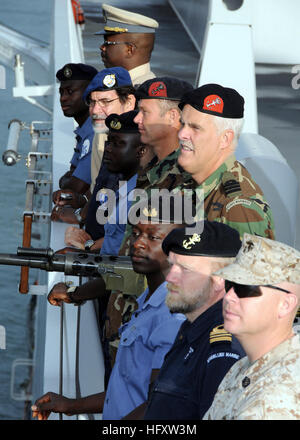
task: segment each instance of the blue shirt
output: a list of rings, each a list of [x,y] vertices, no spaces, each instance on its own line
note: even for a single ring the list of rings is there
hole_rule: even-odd
[[[104,225],[98,222],[96,216],[97,210],[100,205],[99,197],[97,197],[99,191],[104,188],[112,189],[115,193],[119,187],[119,180],[122,180],[122,175],[120,174],[110,173],[107,169],[106,165],[102,162],[99,173],[96,180],[93,192],[89,201],[88,211],[85,223],[85,229],[87,233],[91,236],[94,241],[104,236]]]
[[[233,364],[246,354],[237,340],[223,329],[222,299],[208,309],[193,322],[185,321],[179,331],[173,346],[166,356],[162,367],[152,389],[144,419],[157,420],[197,420],[201,419],[210,406],[220,383]]]
[[[116,203],[115,208],[112,213],[104,227],[105,234],[103,243],[101,248],[100,255],[118,255],[120,247],[122,243],[127,223],[128,212],[132,203],[128,199],[128,194],[135,189],[137,177],[136,173],[130,180],[123,184],[115,194],[116,196]],[[101,205],[105,208],[106,204]],[[104,198],[105,196],[104,192],[103,194]],[[101,209],[101,206],[97,209]]]
[[[73,176],[89,184],[91,183],[91,157],[92,145],[94,134],[91,118],[89,116],[81,127],[77,127],[75,131],[77,143],[76,146],[75,151],[71,160],[71,164],[75,167],[73,174]]]
[[[137,299],[138,309],[133,313],[130,321],[119,328],[120,341],[114,366],[110,377],[103,410],[103,420],[119,420],[147,400],[148,389],[152,370],[161,368],[165,355],[171,347],[178,331],[185,317],[180,314],[171,314],[165,303],[165,299],[167,292],[166,281],[159,286],[146,303],[144,301],[149,292],[147,288],[143,294]]]

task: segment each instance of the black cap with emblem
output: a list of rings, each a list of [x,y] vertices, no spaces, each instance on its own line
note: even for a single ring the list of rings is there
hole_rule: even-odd
[[[171,77],[155,77],[157,78],[150,79],[141,84],[138,88],[136,92],[136,99],[162,99],[180,101],[180,100],[184,93],[193,90],[192,85],[187,82],[183,80]]]
[[[139,133],[138,126],[134,121],[134,119],[136,116],[138,112],[134,110],[119,115],[114,113],[109,115],[105,120],[105,123],[109,130],[113,132],[135,133]]]
[[[56,76],[59,81],[76,80],[86,80],[91,81],[94,77],[98,72],[94,67],[86,64],[80,63],[69,63],[67,64],[57,71]]]
[[[212,221],[205,220],[193,228],[186,228],[186,227],[173,230],[164,240],[162,244],[163,251],[168,256],[170,251],[178,254],[184,255],[228,258],[236,256],[241,246],[241,242],[239,234],[236,230],[225,224]],[[191,229],[194,229],[202,232],[189,234]]]
[[[235,89],[224,87],[218,84],[207,84],[184,94],[179,104],[179,108],[182,109],[187,104],[191,105],[192,107],[201,112],[225,118],[231,118],[236,119],[243,118],[244,112],[244,99]]]

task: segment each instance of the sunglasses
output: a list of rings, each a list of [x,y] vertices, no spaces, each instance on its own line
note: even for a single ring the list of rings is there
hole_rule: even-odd
[[[262,294],[261,290],[259,285],[245,285],[236,283],[231,281],[225,280],[225,290],[227,294],[232,287],[239,298],[254,297],[261,296]],[[291,293],[291,292],[276,286],[268,285],[263,285],[263,287],[266,287],[281,291],[287,293]]]

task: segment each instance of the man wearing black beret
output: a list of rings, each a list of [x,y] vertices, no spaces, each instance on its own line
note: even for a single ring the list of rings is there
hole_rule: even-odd
[[[171,349],[166,356],[157,378],[153,384],[144,418],[153,420],[162,419],[174,420],[201,419],[210,406],[219,384],[227,372],[235,362],[245,355],[243,350],[238,341],[223,328],[222,301],[225,292],[223,279],[212,274],[217,270],[231,263],[239,251],[241,244],[238,232],[223,223],[205,221],[193,230],[198,231],[190,234],[189,228],[181,228],[173,230],[164,240],[162,246],[164,251],[168,256],[171,267],[166,277],[168,293],[165,301],[172,313],[183,313],[187,319],[182,325]]]
[[[67,188],[72,189],[78,193],[83,194],[89,189],[91,170],[90,160],[92,144],[94,133],[91,120],[89,117],[89,110],[83,99],[83,94],[87,86],[97,73],[97,70],[92,66],[81,63],[68,63],[56,72],[56,76],[60,84],[59,90],[60,96],[60,103],[64,116],[74,118],[78,126],[74,132],[76,136],[76,146],[70,162],[71,163],[70,170],[61,178],[59,183],[61,189]]]
[[[203,190],[204,208],[204,217],[211,221],[215,220],[223,222],[236,229],[242,237],[245,232],[274,239],[274,226],[272,212],[261,190],[243,165],[236,160],[234,153],[243,124],[244,106],[244,99],[236,90],[216,84],[207,84],[187,93],[182,97],[179,107],[182,111],[182,126],[179,132],[180,146],[180,153],[177,162],[194,178],[194,185],[199,190]]]

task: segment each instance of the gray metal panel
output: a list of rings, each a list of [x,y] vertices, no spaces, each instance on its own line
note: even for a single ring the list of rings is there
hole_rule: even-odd
[[[289,245],[295,246],[296,236],[297,204],[299,190],[297,177],[275,145],[262,136],[251,133],[245,133],[241,135],[236,152],[237,159],[245,166],[264,192],[266,199],[270,205],[274,216],[276,239]]]
[[[208,15],[208,6],[209,0],[168,0],[171,6],[188,34],[193,42],[196,48],[201,55],[203,41],[206,28],[207,19]]]

